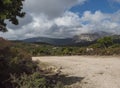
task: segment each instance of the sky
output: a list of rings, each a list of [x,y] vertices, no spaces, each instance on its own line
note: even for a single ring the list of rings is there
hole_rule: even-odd
[[[4,33],[0,32],[0,37],[3,37],[9,39],[19,40],[29,38],[42,36],[46,37],[59,38],[65,38],[72,37],[76,35],[79,35],[83,33],[89,33],[98,32],[102,31],[116,34],[120,34],[120,0],[25,0],[24,5],[23,11],[27,12],[26,13],[26,16],[23,18],[18,18],[19,20],[19,25],[17,26],[14,25],[7,21],[6,20],[8,31],[9,32]]]

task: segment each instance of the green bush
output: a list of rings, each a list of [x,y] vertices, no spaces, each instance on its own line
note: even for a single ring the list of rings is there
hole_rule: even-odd
[[[101,45],[102,48],[107,48],[113,44],[113,40],[112,37],[104,37],[99,39],[98,38],[97,43]]]
[[[108,48],[119,48],[120,46],[120,44],[113,44],[113,45]]]
[[[45,77],[42,77],[40,73],[36,72],[30,75],[24,74],[22,74],[22,75],[18,77],[14,75],[11,75],[11,79],[12,85],[13,88],[64,88],[64,87],[63,83],[59,82],[55,83],[52,82],[52,80]]]
[[[11,75],[11,80],[13,88],[49,88],[49,84],[48,84],[46,79],[42,77],[41,76],[39,73],[34,73],[30,75],[24,74],[23,73],[20,77],[14,76],[16,75]]]
[[[9,79],[11,73],[12,74],[17,74],[18,76],[22,74],[23,73],[30,74],[34,72],[38,67],[36,62],[33,62],[31,56],[23,50],[18,48],[12,48],[12,44],[7,41],[3,40],[0,41],[1,42],[0,47],[0,88],[4,87],[7,88],[6,86],[11,85],[8,79]]]
[[[55,82],[54,82],[52,78],[46,77],[45,74],[44,75],[45,72],[41,70],[40,71],[40,67],[38,67],[38,63],[37,62],[33,62],[31,56],[28,52],[25,51],[29,49],[27,48],[28,49],[23,48],[23,45],[21,48],[21,44],[18,48],[17,45],[9,43],[9,42],[4,40],[3,38],[1,41],[0,39],[1,44],[0,45],[0,88],[55,88],[53,87],[58,88],[62,88],[60,87],[59,87],[60,85],[58,86],[58,84],[56,85],[57,79]],[[41,77],[41,73],[44,74]],[[26,44],[25,48],[27,46]],[[57,86],[58,87],[54,87],[56,86]],[[33,49],[33,46],[32,47]],[[40,51],[41,53],[41,50]]]

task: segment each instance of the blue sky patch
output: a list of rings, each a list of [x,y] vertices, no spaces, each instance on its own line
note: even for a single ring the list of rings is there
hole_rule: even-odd
[[[77,13],[83,14],[85,10],[86,11],[91,11],[93,14],[95,11],[99,11],[98,10],[104,13],[113,13],[119,10],[120,8],[120,3],[109,1],[111,0],[87,0],[89,1],[85,1],[87,2],[82,5],[78,5],[71,8],[70,11]]]

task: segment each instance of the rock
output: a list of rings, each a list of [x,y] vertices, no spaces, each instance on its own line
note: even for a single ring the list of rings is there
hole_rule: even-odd
[[[60,74],[61,72],[62,67],[58,67],[58,68],[54,66],[49,66],[43,70],[46,70],[50,72],[57,73],[55,74]]]

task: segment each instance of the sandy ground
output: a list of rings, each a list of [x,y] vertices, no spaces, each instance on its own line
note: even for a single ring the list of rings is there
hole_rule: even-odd
[[[60,67],[62,66],[62,72],[69,75],[69,81],[73,81],[68,84],[72,86],[72,88],[120,88],[120,57],[109,57],[101,56],[103,57],[95,56],[66,56],[60,57],[56,56],[54,57],[33,57],[33,60],[40,60],[42,62],[48,63],[55,66]],[[74,81],[71,80],[74,78]]]

